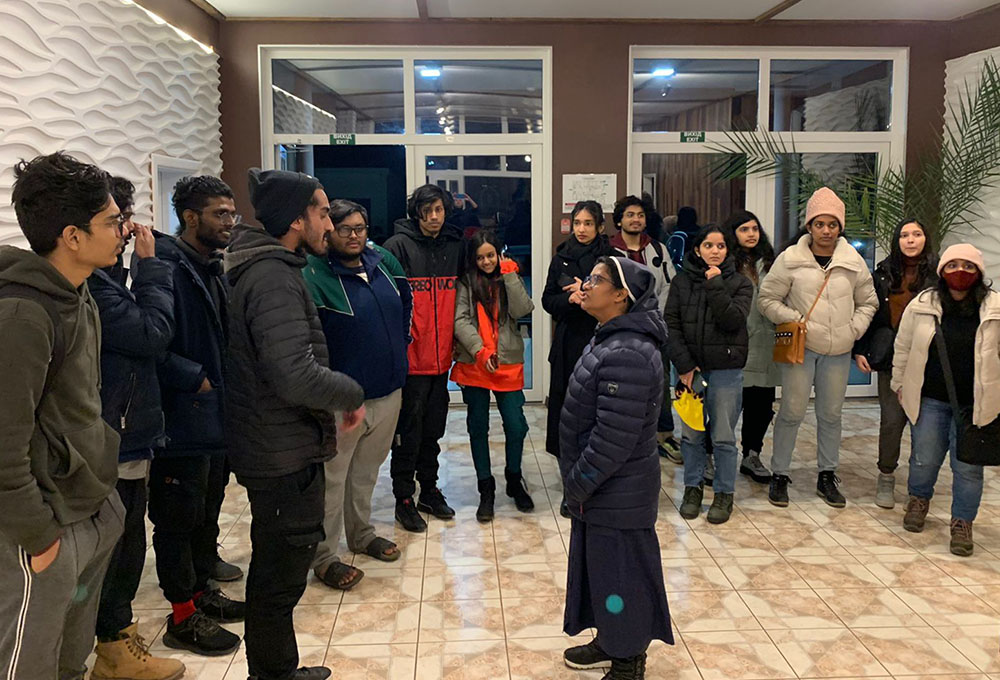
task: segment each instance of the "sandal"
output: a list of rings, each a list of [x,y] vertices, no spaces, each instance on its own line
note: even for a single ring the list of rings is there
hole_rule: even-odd
[[[327,568],[323,575],[319,577],[322,582],[332,588],[344,591],[350,590],[360,582],[364,576],[364,572],[350,565],[338,561],[330,564]],[[343,582],[345,577],[350,574],[354,570],[354,576],[347,581]]]
[[[364,554],[376,559],[385,562],[393,562],[398,560],[401,556],[401,552],[396,544],[389,540],[381,537],[375,537],[364,550]],[[396,548],[396,553],[386,554],[385,551],[392,548]]]

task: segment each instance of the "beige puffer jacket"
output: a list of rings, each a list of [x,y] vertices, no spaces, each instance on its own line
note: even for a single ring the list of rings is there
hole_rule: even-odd
[[[908,419],[915,423],[919,416],[922,388],[929,349],[935,334],[935,319],[940,320],[942,311],[937,291],[927,290],[920,293],[905,309],[896,337],[891,386],[894,391],[902,390],[902,404]],[[983,426],[993,421],[1000,413],[1000,294],[991,290],[980,306],[980,323],[976,335],[975,349],[973,425]],[[968,367],[952,366],[953,370],[968,370]]]
[[[877,310],[878,303],[872,277],[866,262],[844,238],[840,238],[828,267],[831,273],[829,282],[817,304],[807,325],[806,348],[821,355],[835,356],[850,352],[855,341],[863,335]],[[759,308],[763,315],[776,325],[804,319],[821,288],[827,272],[817,262],[810,248],[811,236],[807,234],[777,257],[770,271],[760,284]]]

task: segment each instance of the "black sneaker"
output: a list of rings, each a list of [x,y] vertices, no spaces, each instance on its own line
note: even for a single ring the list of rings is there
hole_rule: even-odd
[[[208,617],[218,623],[233,623],[245,620],[246,607],[245,602],[234,600],[225,595],[219,588],[206,590],[195,602],[196,607]]]
[[[325,680],[332,675],[332,671],[325,667],[301,667],[294,672],[292,676],[292,680]],[[257,676],[249,676],[249,680],[258,680]]]
[[[777,474],[773,474],[770,481],[768,499],[771,504],[780,507],[785,507],[789,506],[788,486],[791,482],[790,478],[786,475]]]
[[[163,643],[168,647],[175,649],[182,649],[202,656],[223,656],[234,652],[240,645],[240,637],[223,628],[198,609],[193,614],[179,624],[174,624],[172,615],[167,615],[167,630],[163,637]]]
[[[230,582],[240,580],[244,575],[243,569],[233,564],[228,563],[219,558],[213,566],[211,576],[212,579],[219,582]]]
[[[817,483],[817,494],[829,505],[836,508],[842,508],[846,506],[846,499],[840,492],[837,485],[840,481],[833,471],[823,471],[819,473]]]
[[[427,525],[425,521],[418,512],[411,497],[402,499],[397,499],[395,509],[395,518],[402,526],[405,530],[416,533],[421,533],[426,531]]]
[[[697,518],[700,512],[704,493],[703,486],[686,486],[684,492],[681,504],[679,508],[679,514],[685,519],[691,520]]]
[[[596,639],[586,644],[570,648],[564,651],[564,663],[570,668],[580,670],[584,670],[610,666],[611,662],[611,657],[606,654],[600,647]]]
[[[624,659],[612,659],[612,663],[610,671],[601,680],[644,680],[645,676],[646,653],[637,656]]]
[[[422,512],[426,512],[439,519],[446,520],[453,519],[455,515],[454,509],[447,505],[445,498],[440,490],[436,487],[428,491],[422,490],[418,498],[417,508]]]

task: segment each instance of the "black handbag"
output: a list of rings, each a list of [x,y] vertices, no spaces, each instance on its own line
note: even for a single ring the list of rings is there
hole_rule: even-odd
[[[866,354],[866,358],[873,371],[891,372],[896,332],[890,326],[882,326],[873,331]]]
[[[1000,416],[983,427],[974,426],[973,421],[973,407],[967,406],[963,407],[958,404],[957,393],[948,355],[946,343],[939,323],[935,318],[935,340],[942,365],[947,389],[957,427],[957,446],[956,457],[962,462],[973,465],[990,466],[1000,465]]]

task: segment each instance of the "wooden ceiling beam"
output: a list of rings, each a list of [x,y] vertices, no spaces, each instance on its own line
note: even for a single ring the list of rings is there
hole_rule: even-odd
[[[428,5],[427,0],[415,0],[418,12],[418,15],[421,20],[426,20],[429,18]]]
[[[761,14],[754,19],[754,23],[762,23],[767,21],[788,9],[799,3],[802,0],[783,0],[783,1]]]

